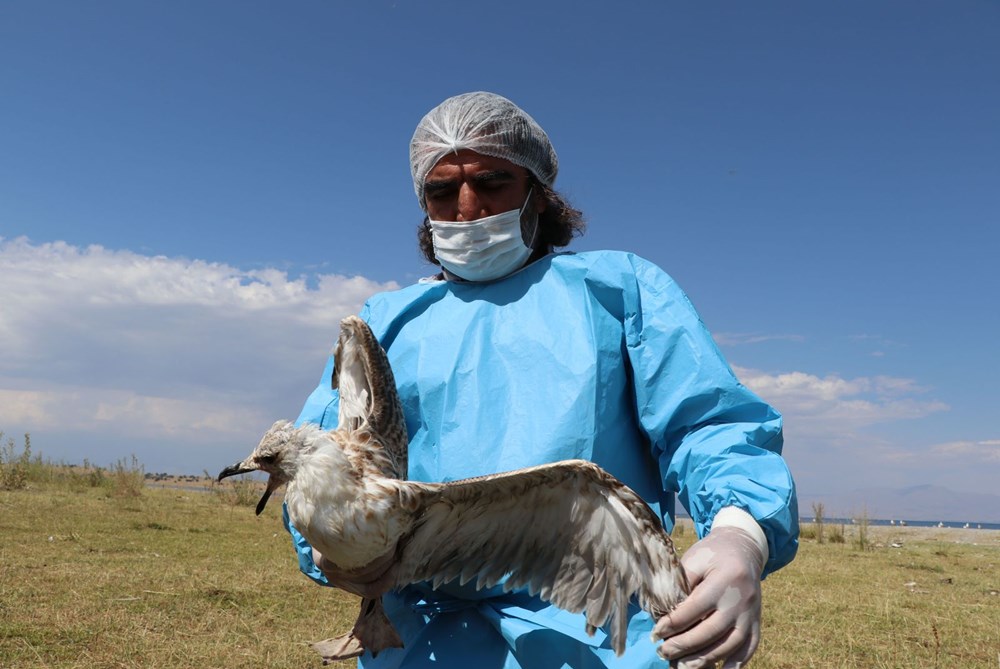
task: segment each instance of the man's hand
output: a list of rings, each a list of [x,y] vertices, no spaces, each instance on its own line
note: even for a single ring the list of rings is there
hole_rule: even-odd
[[[374,599],[391,590],[394,584],[394,578],[395,554],[391,552],[359,569],[351,571],[341,570],[314,549],[313,554],[313,561],[323,573],[331,585],[364,598]]]
[[[670,613],[659,620],[653,630],[653,639],[667,639],[657,648],[660,656],[676,662],[685,669],[697,669],[714,666],[717,661],[724,660],[723,669],[737,668],[749,661],[760,641],[761,596],[760,581],[764,559],[760,548],[749,534],[740,528],[724,526],[714,528],[706,537],[693,545],[684,555],[681,561],[692,589],[691,594]]]

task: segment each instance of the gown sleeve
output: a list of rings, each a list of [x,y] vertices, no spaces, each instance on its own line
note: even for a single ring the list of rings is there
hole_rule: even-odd
[[[749,513],[761,526],[767,539],[769,554],[764,576],[791,561],[797,549],[798,515],[794,483],[781,451],[783,443],[781,415],[738,381],[686,295],[669,276],[653,264],[631,255],[635,279],[634,290],[626,289],[625,337],[627,353],[632,370],[638,422],[650,441],[666,490],[674,492],[695,521],[698,537],[706,536],[718,511],[732,505]]]

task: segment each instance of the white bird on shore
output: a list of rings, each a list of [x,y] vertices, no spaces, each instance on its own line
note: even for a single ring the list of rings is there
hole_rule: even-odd
[[[624,651],[630,597],[636,596],[640,606],[657,618],[669,612],[689,591],[687,580],[658,517],[636,493],[592,462],[572,460],[442,484],[401,481],[407,470],[407,435],[395,384],[386,355],[363,320],[352,316],[342,320],[333,380],[340,392],[339,429],[327,432],[312,424],[296,428],[284,420],[273,424],[249,458],[220,472],[219,479],[260,469],[270,475],[265,493],[257,506],[258,515],[275,489],[287,483],[285,499],[291,523],[339,574],[363,573],[373,565],[391,563],[385,590],[427,580],[435,587],[457,578],[462,585],[475,579],[477,589],[501,583],[507,590],[523,587],[569,612],[584,612],[588,634],[610,620],[609,641],[618,656]],[[347,658],[403,644],[383,612],[380,597],[364,599],[352,633],[313,645],[326,660]]]

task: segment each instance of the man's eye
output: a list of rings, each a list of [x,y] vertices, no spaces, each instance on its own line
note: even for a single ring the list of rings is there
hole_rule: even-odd
[[[444,191],[440,191],[428,193],[426,195],[426,202],[432,202],[440,206],[446,204],[455,200],[457,196],[455,191],[451,190]]]

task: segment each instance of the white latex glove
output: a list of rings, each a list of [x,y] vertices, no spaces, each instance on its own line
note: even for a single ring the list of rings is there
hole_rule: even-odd
[[[666,639],[657,649],[661,657],[674,661],[683,669],[698,669],[715,666],[716,661],[724,660],[723,669],[738,668],[750,660],[760,641],[761,596],[760,579],[765,559],[760,546],[748,532],[733,526],[715,526],[709,534],[686,551],[681,561],[692,589],[690,595],[670,613],[659,620],[653,630],[653,640]]]

